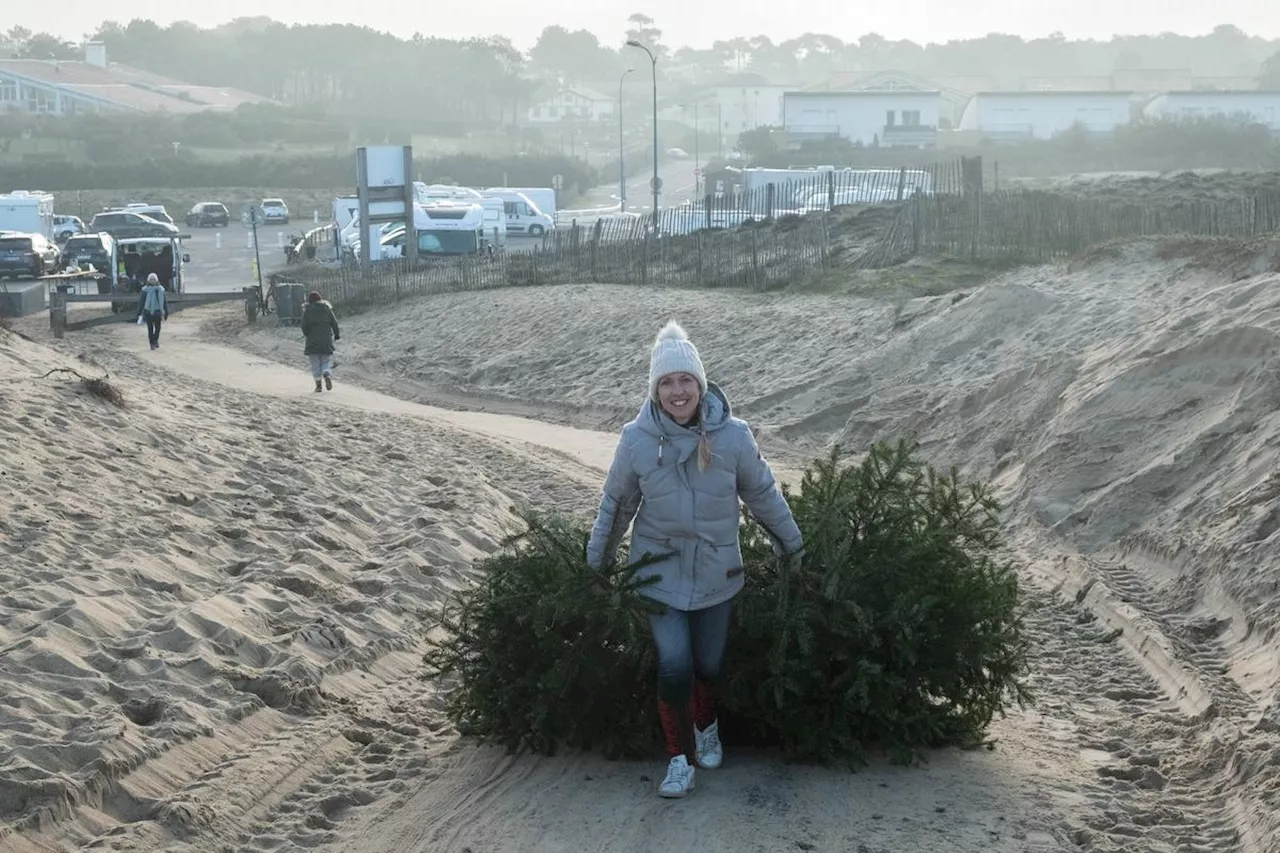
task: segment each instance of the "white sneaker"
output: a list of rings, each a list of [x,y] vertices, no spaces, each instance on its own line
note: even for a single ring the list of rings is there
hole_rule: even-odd
[[[695,770],[688,762],[684,755],[679,755],[672,758],[669,763],[667,773],[658,790],[659,797],[667,798],[682,798],[695,788]]]
[[[718,720],[713,722],[704,730],[698,730],[695,725],[695,734],[696,748],[695,755],[698,766],[705,769],[714,769],[719,768],[723,760],[723,749],[718,734]]]

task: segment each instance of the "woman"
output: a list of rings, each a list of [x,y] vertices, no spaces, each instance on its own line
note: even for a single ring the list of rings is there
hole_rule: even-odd
[[[778,554],[799,560],[803,540],[789,508],[745,421],[732,416],[728,399],[718,386],[708,383],[698,351],[674,320],[657,335],[651,354],[648,395],[635,419],[623,427],[588,544],[587,562],[596,570],[612,564],[624,533],[634,518],[629,560],[634,564],[648,555],[661,558],[637,571],[637,578],[659,577],[641,592],[666,606],[665,612],[649,617],[658,656],[659,709],[670,762],[658,792],[662,797],[683,797],[694,788],[695,766],[710,770],[721,765],[722,753],[712,688],[719,678],[729,630],[731,600],[745,585],[739,538],[739,497],[768,533]]]
[[[145,285],[141,288],[138,312],[138,322],[145,320],[151,350],[158,349],[162,320],[168,320],[169,312],[166,292],[156,273],[150,273],[147,277]]]
[[[331,375],[332,359],[335,350],[334,343],[340,339],[340,329],[330,302],[324,301],[319,291],[311,291],[303,311],[300,327],[305,341],[304,354],[308,356],[315,385],[314,392],[322,392],[324,387],[331,391],[333,386]]]

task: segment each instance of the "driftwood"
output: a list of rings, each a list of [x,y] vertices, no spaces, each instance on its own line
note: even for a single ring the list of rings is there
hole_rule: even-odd
[[[78,379],[82,387],[92,395],[121,408],[125,407],[125,398],[123,392],[115,385],[109,381],[109,373],[99,377],[87,377],[72,368],[55,368],[42,375],[40,378],[47,378],[54,374],[68,374]]]

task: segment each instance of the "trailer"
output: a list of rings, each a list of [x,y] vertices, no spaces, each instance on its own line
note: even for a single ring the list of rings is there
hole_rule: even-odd
[[[0,194],[0,231],[11,231],[29,234],[39,234],[51,241],[55,240],[54,196],[47,192],[18,190],[5,194]]]

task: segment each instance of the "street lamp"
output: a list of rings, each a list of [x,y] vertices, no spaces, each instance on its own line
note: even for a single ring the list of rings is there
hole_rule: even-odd
[[[694,147],[695,173],[695,191],[697,191],[701,176],[699,172],[700,164],[700,130],[699,103],[696,102],[692,104],[694,113],[695,129]],[[680,105],[687,109],[687,104]]]
[[[621,76],[619,84],[618,114],[619,128],[619,164],[620,186],[620,212],[626,212],[626,175],[624,161],[625,153],[622,106],[623,102],[623,84],[628,74],[632,73],[636,69],[628,68]]]
[[[653,86],[653,175],[651,183],[655,221],[658,212],[661,183],[658,172],[658,125],[656,57],[650,49],[636,40],[627,40],[626,46],[642,49],[649,57],[651,61]]]

